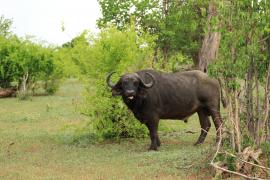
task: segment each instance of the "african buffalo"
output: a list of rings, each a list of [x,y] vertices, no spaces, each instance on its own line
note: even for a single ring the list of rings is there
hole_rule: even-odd
[[[221,134],[221,126],[222,122],[220,112],[220,89],[218,81],[209,77],[203,72],[196,70],[172,73],[168,73],[152,70],[143,70],[134,73],[122,75],[116,84],[113,84],[110,79],[114,72],[109,74],[106,80],[108,85],[112,90],[112,95],[114,96],[121,95],[124,102],[133,113],[136,118],[142,123],[146,125],[150,133],[151,143],[149,150],[157,150],[157,147],[160,146],[160,141],[157,133],[159,121],[161,119],[179,119],[184,120],[196,112],[199,117],[201,128],[201,133],[195,145],[203,143],[206,137],[211,125],[209,118],[211,115],[217,132],[217,142],[220,138]]]

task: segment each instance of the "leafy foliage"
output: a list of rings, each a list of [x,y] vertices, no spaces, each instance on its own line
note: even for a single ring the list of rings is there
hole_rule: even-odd
[[[139,123],[127,109],[123,102],[118,98],[112,98],[105,81],[105,77],[109,72],[116,71],[118,75],[150,66],[149,58],[151,57],[153,40],[146,35],[138,37],[133,27],[131,26],[124,31],[120,31],[113,27],[104,29],[97,38],[93,39],[93,45],[91,49],[91,66],[89,68],[87,73],[93,77],[91,82],[92,86],[88,91],[86,110],[89,115],[95,120],[95,126],[96,128],[103,138],[122,137],[143,137],[146,133],[145,127]]]
[[[40,45],[35,44],[28,40],[21,40],[14,36],[9,38],[1,37],[0,46],[0,59],[1,63],[0,68],[1,76],[0,86],[4,88],[10,87],[12,82],[17,82],[18,86],[20,86],[21,80],[22,77],[27,74],[28,75],[27,84],[30,89],[30,84],[33,84],[40,80],[45,81],[49,81],[52,77],[57,78],[56,74],[60,75],[60,67],[56,67],[54,63],[53,54],[53,50],[49,48],[45,48]]]
[[[179,51],[190,58],[196,59],[201,45],[204,31],[205,21],[207,17],[207,9],[208,1],[199,1],[195,0],[189,1],[182,1],[174,0],[170,1],[152,0],[138,0],[118,1],[116,2],[112,0],[99,0],[103,16],[98,21],[99,27],[105,27],[112,24],[119,28],[120,30],[125,28],[129,24],[135,21],[136,29],[138,30],[142,30],[151,34],[157,35],[156,48],[161,51],[163,56],[169,55],[174,57],[174,53]]]
[[[265,142],[261,145],[262,151],[266,157],[267,163],[268,168],[270,165],[270,141],[267,141]]]
[[[33,90],[36,84],[40,81],[44,82],[44,89],[46,90],[50,89],[50,94],[56,91],[58,87],[56,81],[62,77],[61,66],[55,63],[54,54],[54,49],[50,47],[45,47],[41,44],[35,43],[30,39],[22,39],[12,34],[9,30],[11,21],[6,20],[1,17],[0,25],[1,27],[0,40],[0,88],[7,88],[16,85],[18,89],[22,90],[22,86],[24,86],[24,90]]]
[[[91,65],[89,61],[90,60],[92,59],[92,54],[90,45],[90,41],[92,36],[89,32],[85,31],[78,36],[73,39],[69,42],[63,44],[62,47],[57,48],[57,50],[54,57],[56,62],[60,65],[60,63],[63,71],[63,75],[66,77],[81,77],[81,75],[83,75],[87,74],[88,69]]]

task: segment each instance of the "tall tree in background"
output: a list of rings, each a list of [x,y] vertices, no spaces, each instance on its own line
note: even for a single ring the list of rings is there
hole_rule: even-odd
[[[164,68],[172,55],[180,52],[192,59],[196,68],[205,71],[209,62],[216,58],[218,46],[219,48],[220,33],[217,33],[215,29],[216,23],[212,23],[212,21],[217,20],[217,12],[214,1],[205,1],[201,0],[197,1],[193,0],[189,1],[169,0],[129,0],[116,2],[112,0],[99,0],[103,16],[103,17],[98,20],[99,27],[106,27],[106,25],[111,24],[115,25],[120,29],[122,29],[134,19],[137,30],[141,30],[158,36],[157,41],[157,46],[155,54],[156,56],[158,49],[161,53],[163,58],[162,67]]]
[[[217,58],[218,54],[219,44],[220,46],[221,33],[217,31],[218,29],[218,14],[216,6],[214,2],[215,1],[210,1],[208,6],[206,27],[207,29],[205,33],[201,49],[198,53],[198,58],[195,62],[196,69],[198,69],[204,72],[207,72],[208,65],[209,63]]]
[[[157,32],[158,24],[161,18],[162,9],[160,7],[159,0],[124,0],[126,1],[118,0],[98,0],[101,8],[102,13],[102,17],[96,22],[100,28],[105,27],[109,25],[115,25],[120,31],[128,26],[127,25],[131,23],[131,21],[135,21],[136,29],[150,32],[155,33]]]

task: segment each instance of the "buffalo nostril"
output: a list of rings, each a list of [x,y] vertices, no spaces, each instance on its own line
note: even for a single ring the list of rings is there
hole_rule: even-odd
[[[133,90],[128,90],[125,92],[126,96],[134,96],[135,95],[135,91]]]

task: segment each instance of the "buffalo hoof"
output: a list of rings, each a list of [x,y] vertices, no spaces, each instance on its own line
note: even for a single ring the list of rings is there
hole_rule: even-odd
[[[154,146],[150,146],[148,149],[148,151],[157,151],[158,150],[157,146],[153,147]]]
[[[157,146],[160,147],[161,143],[159,139],[157,142]]]
[[[202,144],[204,142],[196,141],[198,142],[194,143],[194,146],[197,146]]]

